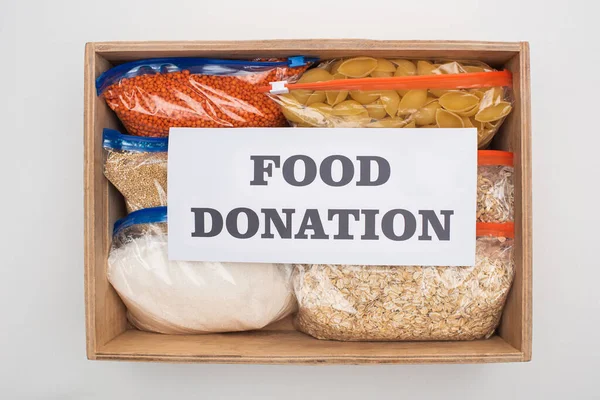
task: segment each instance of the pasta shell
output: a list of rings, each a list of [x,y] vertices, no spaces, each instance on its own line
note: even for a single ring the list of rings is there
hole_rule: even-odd
[[[416,65],[412,62],[408,60],[396,59],[398,60],[392,60],[393,63],[396,64],[397,68],[396,69],[395,76],[409,76],[416,75],[417,71],[417,69]]]
[[[478,97],[472,94],[466,92],[458,91],[452,91],[444,94],[439,98],[439,102],[442,107],[447,110],[451,111],[455,113],[463,112],[467,112],[478,106],[480,101]]]
[[[334,106],[340,103],[345,100],[348,96],[348,91],[327,91],[326,94],[326,99],[328,104],[332,106]]]
[[[476,115],[480,109],[481,108],[477,105],[472,108],[472,109],[464,111],[456,112],[455,113],[460,116],[463,117],[470,117]]]
[[[369,57],[355,57],[357,58],[352,58],[345,61],[340,65],[336,72],[351,78],[360,78],[368,76],[372,72],[376,69],[378,64],[377,59]]]
[[[400,118],[391,118],[387,117],[382,119],[378,121],[372,122],[366,125],[366,127],[373,128],[398,128],[402,127],[406,125],[406,121]]]
[[[339,67],[344,61],[343,58],[342,60],[338,60],[332,63],[330,67],[330,73],[333,75],[337,74]]]
[[[462,121],[461,117],[447,110],[441,108],[436,111],[436,123],[439,128],[460,128],[464,127],[463,121]]]
[[[412,120],[403,126],[401,127],[404,128],[416,128],[416,124],[414,120]]]
[[[431,63],[426,61],[418,61],[417,64],[417,75],[430,75],[434,74],[434,70],[437,68]]]
[[[308,106],[309,105],[316,103],[321,103],[325,101],[326,101],[326,93],[323,91],[314,91],[308,98],[305,104]]]
[[[352,100],[347,100],[340,103],[333,107],[332,111],[334,115],[341,116],[348,116],[365,114],[368,115],[368,113],[364,106],[360,103],[356,101]]]
[[[327,81],[333,79],[333,75],[326,70],[322,68],[314,68],[304,72],[298,81],[298,83],[307,83]]]
[[[430,125],[436,123],[436,111],[441,107],[438,101],[429,103],[422,108],[417,111],[415,115],[415,121],[416,125],[421,126]]]
[[[396,71],[396,67],[392,62],[382,58],[378,58],[377,61],[377,66],[374,71],[381,72],[389,72],[393,73]]]
[[[398,108],[398,112],[402,114],[411,113],[423,107],[427,101],[427,90],[409,90],[406,94],[400,101]]]
[[[400,101],[401,101],[400,97],[397,92],[392,90],[380,92],[381,97],[379,98],[384,106],[385,110],[389,116],[394,116],[397,114]]]
[[[485,108],[478,112],[475,116],[475,120],[482,122],[491,122],[499,120],[503,118],[509,114],[512,109],[511,103],[505,102],[499,102],[498,104]]]
[[[374,119],[381,119],[385,118],[387,114],[384,105],[380,99],[370,104],[365,105],[365,107],[370,117]]]
[[[401,90],[399,89],[395,91],[402,97],[406,95],[410,90],[406,89],[408,90]]]
[[[351,98],[356,101],[362,104],[368,104],[373,102],[378,99],[379,99],[380,95],[380,92],[376,91],[363,91],[357,90],[359,91],[350,91],[349,93]]]
[[[391,77],[393,76],[393,72],[386,72],[374,70],[370,75],[372,77],[378,78],[379,77]]]

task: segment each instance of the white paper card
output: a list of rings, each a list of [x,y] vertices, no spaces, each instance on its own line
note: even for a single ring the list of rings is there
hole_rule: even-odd
[[[221,129],[171,128],[169,143],[168,184],[169,259],[174,260],[245,262],[312,263],[375,265],[473,266],[475,259],[475,238],[477,147],[476,129],[449,129],[271,128]]]

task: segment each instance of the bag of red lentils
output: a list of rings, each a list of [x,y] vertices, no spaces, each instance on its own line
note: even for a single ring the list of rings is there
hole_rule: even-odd
[[[168,136],[169,127],[269,127],[286,126],[286,120],[277,104],[264,94],[255,89],[271,82],[298,78],[316,59],[297,56],[283,60],[279,59],[255,60],[224,60],[200,58],[166,58],[135,61],[116,66],[102,74],[96,81],[97,94],[104,98],[108,105],[118,116],[129,133],[133,135],[156,137]]]

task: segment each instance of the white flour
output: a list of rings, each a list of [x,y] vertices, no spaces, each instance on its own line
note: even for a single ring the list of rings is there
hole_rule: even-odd
[[[237,331],[259,329],[293,312],[296,305],[290,282],[291,267],[287,265],[247,263],[189,262],[167,260],[167,235],[145,235],[131,241],[119,248],[112,250],[108,262],[108,278],[128,308],[130,322],[139,329],[170,334],[182,334]]]

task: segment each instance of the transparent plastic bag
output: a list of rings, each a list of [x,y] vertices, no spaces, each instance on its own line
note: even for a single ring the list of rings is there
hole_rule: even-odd
[[[317,67],[307,71],[294,83],[275,82],[269,87],[260,87],[261,91],[270,92],[272,98],[279,103],[286,118],[295,126],[312,127],[334,127],[441,128],[474,127],[478,129],[478,148],[486,148],[512,108],[509,90],[512,84],[512,77],[509,71],[494,71],[491,67],[479,62],[467,62],[447,61],[437,62],[363,57],[325,61]]]
[[[351,341],[415,341],[438,340],[469,340],[486,338],[492,335],[500,319],[503,307],[514,277],[513,242],[513,223],[500,224],[477,224],[476,266],[472,267],[372,266],[346,265],[295,265],[293,279],[295,292],[299,305],[299,310],[295,318],[295,325],[299,330],[319,339]]]
[[[168,138],[150,138],[126,135],[111,129],[103,129],[103,147],[106,152],[104,171],[105,176],[121,193],[124,197],[128,212],[142,209],[167,205],[167,178]]]
[[[169,261],[167,253],[167,213],[166,206],[135,211],[115,223],[113,243],[108,260],[108,279],[127,307],[129,320],[137,329],[168,334],[192,334],[239,331],[259,329],[292,313],[296,306],[291,284],[291,266],[274,264]]]
[[[107,71],[96,80],[97,92],[117,115],[129,133],[133,135],[156,137],[167,137],[170,127],[266,127],[285,126],[286,122],[277,105],[263,94],[257,92],[256,86],[278,80],[291,79],[305,71],[315,60],[299,56],[281,60],[225,60],[201,58],[167,58],[143,60],[122,64]]]
[[[513,153],[509,152],[490,150],[479,150],[478,156],[477,211],[477,222],[501,223],[514,221],[514,183],[513,176],[514,172],[513,163]]]

